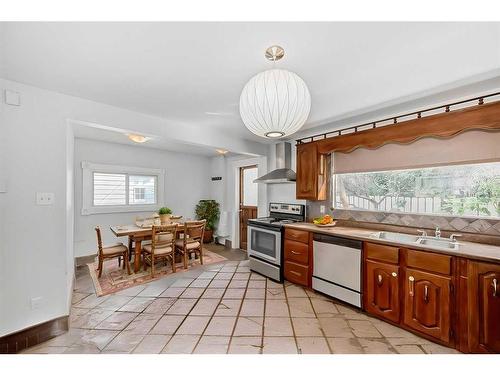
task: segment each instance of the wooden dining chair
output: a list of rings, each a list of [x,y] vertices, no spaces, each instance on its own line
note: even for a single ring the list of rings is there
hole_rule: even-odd
[[[176,250],[182,254],[184,263],[184,268],[187,269],[188,267],[188,258],[189,254],[193,253],[198,254],[200,259],[200,263],[203,264],[203,237],[206,224],[206,220],[202,220],[200,221],[186,221],[184,224],[184,233],[183,238],[176,240],[175,243]]]
[[[151,243],[147,244],[142,247],[144,270],[146,270],[148,263],[151,267],[151,276],[154,277],[155,271],[155,262],[159,259],[165,259],[165,261],[170,260],[173,272],[176,273],[175,258],[175,242],[177,227],[176,223],[172,225],[161,225],[152,227],[152,236]]]
[[[95,229],[97,235],[98,249],[98,277],[100,278],[102,274],[103,266],[103,262],[107,259],[118,258],[119,268],[121,265],[119,260],[123,259],[123,270],[126,266],[129,276],[131,273],[129,259],[129,251],[127,247],[121,243],[117,243],[110,245],[102,245],[102,239],[101,230],[98,225]]]

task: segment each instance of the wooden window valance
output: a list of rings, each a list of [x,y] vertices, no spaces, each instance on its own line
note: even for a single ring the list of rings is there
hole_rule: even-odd
[[[335,151],[340,152],[349,152],[361,147],[375,149],[389,143],[408,144],[425,137],[449,138],[470,130],[500,131],[500,101],[489,103],[415,119],[371,129],[363,130],[351,133],[313,141],[317,146],[318,154],[328,154]],[[299,142],[298,147],[312,142]]]

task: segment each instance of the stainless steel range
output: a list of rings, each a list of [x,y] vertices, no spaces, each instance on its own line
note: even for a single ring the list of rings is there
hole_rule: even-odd
[[[279,282],[283,282],[283,238],[284,224],[305,221],[305,206],[298,204],[270,203],[269,208],[270,217],[265,217],[248,220],[248,253],[250,261],[250,269]]]

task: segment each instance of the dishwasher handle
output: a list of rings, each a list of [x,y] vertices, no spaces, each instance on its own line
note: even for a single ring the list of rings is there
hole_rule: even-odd
[[[362,248],[362,241],[344,238],[334,236],[315,233],[314,232],[313,239],[314,241],[332,244],[361,250]]]

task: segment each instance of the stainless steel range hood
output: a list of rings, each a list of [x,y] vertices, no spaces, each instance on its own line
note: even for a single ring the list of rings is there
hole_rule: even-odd
[[[259,183],[292,183],[296,181],[296,174],[291,168],[291,144],[287,142],[283,142],[276,144],[276,169],[253,181]]]

